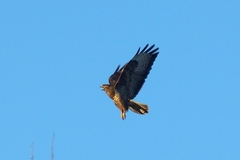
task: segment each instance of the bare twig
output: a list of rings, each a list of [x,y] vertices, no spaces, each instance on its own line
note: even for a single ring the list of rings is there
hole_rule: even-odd
[[[53,149],[54,145],[55,134],[53,133],[52,141],[51,148],[51,160],[55,159],[54,158],[54,147]]]
[[[31,147],[31,158],[30,156],[31,160],[34,160],[34,142],[32,142]]]

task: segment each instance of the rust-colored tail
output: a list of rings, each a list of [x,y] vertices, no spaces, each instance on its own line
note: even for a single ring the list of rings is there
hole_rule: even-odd
[[[129,109],[134,112],[138,114],[144,114],[148,113],[149,108],[148,107],[147,105],[139,103],[140,102],[136,102],[132,100],[130,100],[129,105]]]

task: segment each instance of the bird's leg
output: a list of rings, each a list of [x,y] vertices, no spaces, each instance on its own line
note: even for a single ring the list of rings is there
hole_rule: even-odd
[[[125,111],[122,110],[121,113],[121,118],[124,120],[126,117]]]

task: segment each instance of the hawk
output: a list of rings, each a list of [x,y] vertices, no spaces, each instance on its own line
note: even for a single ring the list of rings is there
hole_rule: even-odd
[[[142,104],[138,102],[133,101],[133,100],[138,93],[142,87],[150,71],[155,60],[159,53],[158,50],[160,48],[154,48],[155,44],[148,48],[148,43],[140,52],[140,47],[137,51],[134,57],[127,63],[122,67],[120,69],[120,65],[116,68],[115,72],[109,77],[109,84],[104,84],[100,86],[106,93],[114,102],[117,107],[121,112],[121,118],[124,120],[126,117],[126,113],[128,110],[128,108],[132,111],[139,114],[144,114],[148,113],[149,108],[146,104]]]

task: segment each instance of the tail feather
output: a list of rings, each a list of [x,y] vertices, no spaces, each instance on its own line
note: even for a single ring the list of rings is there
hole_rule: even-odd
[[[134,112],[138,114],[144,114],[148,113],[149,108],[148,107],[147,105],[139,103],[140,102],[136,102],[132,100],[130,100],[129,105],[129,109]]]

